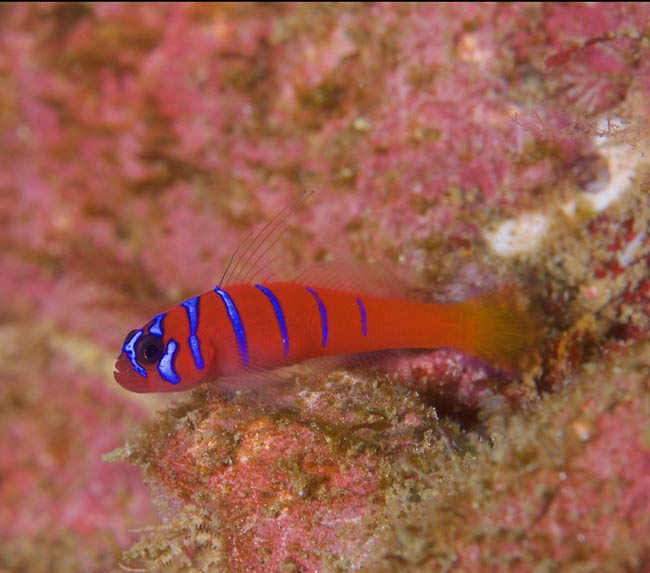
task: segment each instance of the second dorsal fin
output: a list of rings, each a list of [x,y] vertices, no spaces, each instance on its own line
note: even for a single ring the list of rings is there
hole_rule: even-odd
[[[307,286],[324,288],[390,298],[413,298],[412,289],[400,281],[397,277],[386,265],[365,263],[350,261],[348,262],[329,262],[314,264],[303,271],[295,278],[295,282]]]

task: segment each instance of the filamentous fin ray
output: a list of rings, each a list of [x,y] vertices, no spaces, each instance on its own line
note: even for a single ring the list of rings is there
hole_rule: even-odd
[[[288,220],[293,213],[313,195],[314,191],[305,191],[299,198],[281,210],[256,233],[249,233],[233,254],[218,284],[222,287],[235,284],[250,283],[268,279],[273,274],[272,263],[279,258],[275,252],[278,244],[290,226]]]

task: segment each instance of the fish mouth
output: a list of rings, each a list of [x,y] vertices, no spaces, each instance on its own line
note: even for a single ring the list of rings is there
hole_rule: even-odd
[[[121,386],[127,390],[138,393],[146,393],[148,390],[147,380],[133,370],[126,356],[121,355],[116,362],[113,374],[115,381]]]

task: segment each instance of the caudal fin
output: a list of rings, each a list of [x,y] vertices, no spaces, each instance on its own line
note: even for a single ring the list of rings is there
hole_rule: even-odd
[[[511,288],[505,288],[461,303],[462,312],[466,315],[464,322],[467,326],[467,351],[493,365],[510,370],[520,370],[532,346],[534,338],[534,323],[528,310],[522,304],[515,290]]]

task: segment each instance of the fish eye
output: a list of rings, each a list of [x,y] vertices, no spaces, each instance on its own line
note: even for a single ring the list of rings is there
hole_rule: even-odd
[[[160,337],[149,334],[142,337],[136,344],[136,358],[139,363],[145,365],[153,364],[159,361],[164,353],[164,343],[162,338]]]

